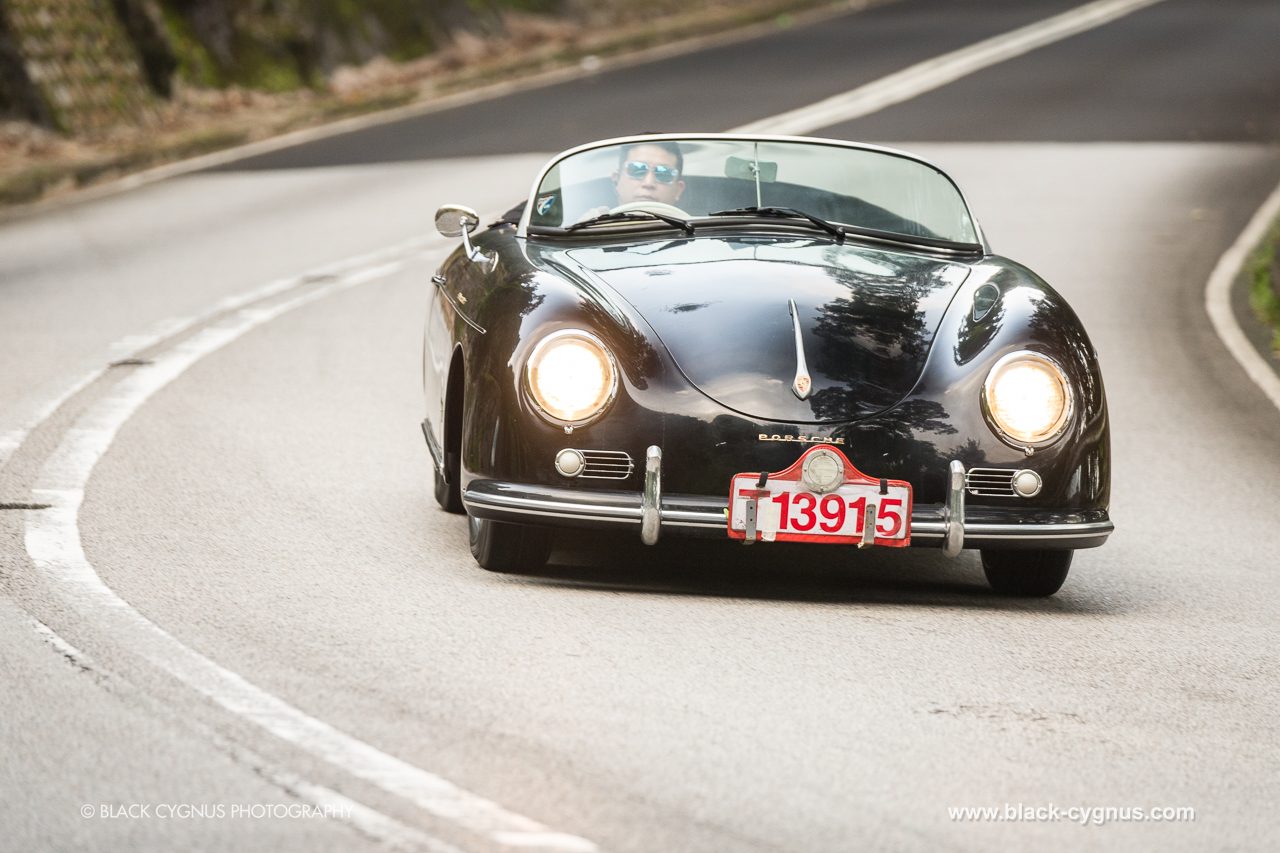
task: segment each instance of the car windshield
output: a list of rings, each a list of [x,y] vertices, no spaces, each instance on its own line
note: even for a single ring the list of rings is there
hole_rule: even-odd
[[[574,233],[650,220],[662,227],[671,227],[670,218],[695,221],[718,214],[717,219],[740,217],[786,221],[805,227],[828,223],[908,238],[973,244],[981,242],[964,200],[952,180],[932,166],[895,152],[853,147],[827,142],[655,137],[639,138],[571,153],[553,165],[543,177],[531,200],[529,223],[536,230],[573,228]],[[644,216],[646,210],[667,220]],[[606,215],[632,212],[634,216]]]

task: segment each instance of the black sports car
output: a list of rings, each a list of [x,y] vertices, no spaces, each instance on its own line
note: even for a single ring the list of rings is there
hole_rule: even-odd
[[[437,213],[437,229],[463,242],[434,275],[424,343],[425,436],[435,466],[435,498],[447,511],[469,514],[472,553],[483,568],[501,571],[533,570],[546,562],[555,526],[632,528],[647,545],[664,535],[703,534],[748,542],[795,541],[839,544],[980,549],[987,578],[997,591],[1049,596],[1062,586],[1075,549],[1100,546],[1110,534],[1108,416],[1096,352],[1067,302],[1029,269],[992,253],[955,182],[935,166],[906,153],[834,140],[701,134],[636,136],[591,143],[558,155],[538,174],[527,202],[481,231],[474,210],[448,204]]]

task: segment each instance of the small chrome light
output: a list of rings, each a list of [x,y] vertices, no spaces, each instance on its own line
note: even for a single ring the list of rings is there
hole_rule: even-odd
[[[583,454],[575,449],[566,448],[558,452],[555,458],[555,467],[560,474],[566,477],[576,477],[581,473],[586,463]]]
[[[811,491],[821,494],[833,491],[843,483],[845,476],[844,462],[831,450],[819,449],[810,454],[806,459],[802,468],[802,481]]]
[[[1013,477],[1012,486],[1015,493],[1019,496],[1025,498],[1030,498],[1040,493],[1043,484],[1042,479],[1036,472],[1028,469],[1023,469],[1016,472]]]

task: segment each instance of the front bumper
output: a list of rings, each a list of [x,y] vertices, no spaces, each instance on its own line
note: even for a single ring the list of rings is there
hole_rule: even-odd
[[[652,448],[646,460],[645,491],[586,491],[549,486],[516,484],[491,480],[473,480],[461,495],[470,516],[506,522],[571,527],[635,528],[647,545],[655,543],[661,531],[727,537],[728,496],[664,495],[661,490],[661,455]],[[962,478],[959,485],[953,476],[948,504],[914,504],[911,521],[912,546],[940,547],[953,556],[963,548],[1014,549],[1078,549],[1099,547],[1115,529],[1105,510],[1059,512],[1008,507],[965,506]]]

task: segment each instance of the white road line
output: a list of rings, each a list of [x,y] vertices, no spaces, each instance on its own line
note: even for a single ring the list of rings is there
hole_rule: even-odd
[[[1277,186],[1230,248],[1221,256],[1206,285],[1205,308],[1220,339],[1248,376],[1262,391],[1276,408],[1280,411],[1280,380],[1272,368],[1249,342],[1237,321],[1231,306],[1231,292],[1232,286],[1253,249],[1263,238],[1270,226],[1280,214],[1280,186]]]
[[[850,91],[801,108],[739,126],[734,132],[794,135],[805,134],[873,113],[892,105],[906,101],[978,71],[1071,36],[1103,25],[1163,0],[1098,0],[1069,11],[956,51],[933,58]]]
[[[405,257],[351,270],[265,308],[245,306],[155,356],[152,363],[136,367],[76,421],[40,471],[31,495],[51,508],[25,512],[27,551],[38,571],[82,614],[108,626],[125,646],[231,712],[253,722],[270,733],[434,815],[504,846],[561,851],[596,851],[596,846],[586,839],[553,830],[345,734],[264,691],[189,648],[132,608],[103,583],[84,553],[78,527],[78,513],[92,470],[109,448],[120,428],[149,398],[203,358],[283,314],[337,292],[388,276],[402,267]],[[391,250],[375,254],[391,257]]]
[[[132,335],[115,342],[71,383],[34,395],[36,401],[26,414],[7,414],[17,421],[0,430],[0,472],[4,469],[10,458],[25,441],[29,434],[69,400],[105,374],[112,362],[137,356],[148,349],[211,320],[219,315],[285,292],[310,281],[320,281],[393,258],[401,258],[435,245],[445,245],[438,237],[410,239],[397,244],[321,266],[295,276],[279,279],[218,301],[196,315],[163,320],[141,334]]]
[[[462,853],[457,848],[439,841],[409,826],[370,809],[330,789],[307,782],[296,775],[272,766],[255,754],[237,745],[232,744],[214,732],[206,730],[201,733],[218,748],[250,766],[278,787],[332,814],[341,815],[344,822],[391,850],[404,851],[426,851],[430,853]],[[89,656],[69,643],[38,619],[28,617],[28,624],[46,643],[71,664],[102,679],[118,680]],[[187,725],[203,729],[201,725],[188,720]]]
[[[92,660],[77,648],[66,641],[41,621],[28,616],[27,620],[30,626],[41,638],[47,644],[69,661],[82,669],[104,674]]]

